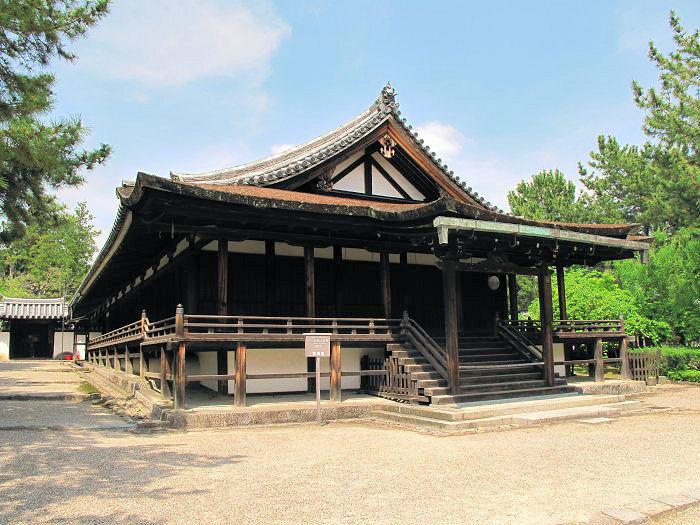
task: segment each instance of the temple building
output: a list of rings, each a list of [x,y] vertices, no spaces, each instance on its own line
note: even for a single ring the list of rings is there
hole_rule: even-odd
[[[136,179],[116,189],[120,204],[110,236],[72,301],[73,320],[85,331],[102,333],[89,338],[87,360],[152,379],[168,399],[173,394],[176,409],[187,407],[186,390],[205,387],[244,406],[247,394],[306,392],[313,387],[314,360],[304,357],[304,333],[331,333],[332,355],[322,366],[322,387],[339,401],[342,389],[373,391],[386,397],[421,403],[443,403],[566,391],[564,365],[570,364],[565,350],[574,344],[589,343],[598,362],[603,341],[619,341],[620,356],[612,359],[626,365],[626,340],[622,320],[579,321],[566,319],[565,289],[558,287],[561,319],[552,319],[552,269],[561,280],[566,267],[646,255],[648,239],[636,236],[638,224],[572,224],[529,220],[505,213],[489,203],[447,167],[402,117],[394,90],[389,83],[369,108],[341,126],[306,143],[244,165],[203,173],[171,173],[169,179],[138,172]],[[542,307],[540,320],[518,321],[516,275],[537,276]]]

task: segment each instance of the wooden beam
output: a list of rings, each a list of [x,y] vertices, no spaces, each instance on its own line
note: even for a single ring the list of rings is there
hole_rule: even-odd
[[[444,259],[442,266],[445,330],[447,358],[448,378],[448,388],[453,395],[460,393],[459,368],[458,330],[457,313],[456,286],[456,261],[449,259]]]
[[[508,274],[508,290],[509,300],[510,320],[518,320],[518,308],[517,287],[516,274]]]
[[[389,253],[384,251],[380,252],[380,263],[381,285],[384,317],[388,319],[392,318],[391,291],[390,270]]]
[[[538,276],[538,289],[541,302],[541,321],[543,336],[542,350],[544,365],[544,379],[547,386],[554,386],[553,331],[553,320],[552,301],[551,276],[548,269],[544,268]]]
[[[556,266],[557,284],[558,293],[559,313],[559,319],[568,319],[567,314],[566,300],[565,291],[565,284],[564,267],[560,265]]]
[[[371,158],[365,151],[364,160],[364,187],[366,195],[372,195],[372,171]]]
[[[238,342],[236,350],[236,363],[235,374],[234,397],[234,405],[238,407],[246,407],[246,384],[247,380],[246,361],[246,344],[242,342]]]
[[[226,239],[219,239],[217,244],[218,252],[217,276],[218,280],[217,313],[220,315],[228,315],[228,269],[229,265],[228,242]],[[228,372],[228,367],[227,350],[221,348],[217,350],[217,375],[226,375]],[[217,391],[220,396],[226,396],[228,393],[228,381],[217,381]]]
[[[498,262],[486,260],[478,263],[466,263],[460,262],[456,263],[456,267],[457,271],[466,272],[509,274],[514,273],[534,276],[539,274],[539,271],[535,268],[530,268],[521,266],[508,262]],[[443,263],[439,261],[436,266],[440,267]]]
[[[342,389],[341,380],[341,346],[339,341],[331,341],[331,355],[330,362],[331,360],[330,379],[330,400],[336,402],[340,402]]]

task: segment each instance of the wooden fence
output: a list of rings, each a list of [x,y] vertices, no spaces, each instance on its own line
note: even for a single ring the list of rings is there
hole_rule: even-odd
[[[661,349],[657,350],[642,350],[634,351],[629,353],[629,359],[633,377],[634,380],[645,380],[650,377],[658,377],[660,373],[661,357]]]
[[[411,377],[410,373],[406,372],[398,359],[389,357],[385,359],[366,356],[361,359],[361,368],[364,370],[371,370],[384,371],[384,374],[372,375],[365,375],[361,376],[361,389],[390,399],[407,400],[418,397],[417,380]]]

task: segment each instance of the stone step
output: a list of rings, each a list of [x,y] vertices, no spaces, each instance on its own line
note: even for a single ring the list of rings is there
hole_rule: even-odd
[[[543,367],[541,365],[525,362],[520,363],[506,364],[492,364],[492,363],[473,365],[459,365],[460,376],[475,375],[503,374],[542,371]]]
[[[464,385],[469,384],[492,383],[500,382],[519,381],[542,379],[543,376],[541,371],[533,372],[521,372],[517,370],[511,373],[506,373],[483,375],[466,375],[460,377],[460,384]]]
[[[512,348],[509,344],[505,343],[499,344],[491,343],[493,344],[485,344],[463,345],[459,345],[458,348],[460,353],[468,354],[469,353],[477,353],[480,351],[486,352],[503,350],[507,350]]]
[[[490,400],[529,396],[574,392],[575,388],[565,385],[548,387],[541,387],[507,390],[498,390],[486,392],[463,393],[456,395],[441,395],[431,396],[431,404],[451,404],[466,403],[476,401]]]
[[[519,390],[543,387],[547,387],[545,383],[541,378],[536,380],[488,383],[474,384],[466,384],[460,383],[462,394],[482,393],[493,392],[501,392],[511,390]],[[424,393],[428,396],[439,396],[449,394],[449,390],[447,386],[439,386],[441,387],[425,388]]]
[[[436,429],[447,431],[458,431],[473,428],[481,428],[505,425],[515,425],[530,426],[543,423],[550,423],[559,421],[597,417],[616,417],[635,411],[641,403],[636,401],[613,402],[609,404],[597,404],[594,399],[594,404],[520,413],[516,412],[504,412],[494,415],[488,415],[485,411],[483,416],[469,419],[460,419],[454,417],[459,411],[451,412],[430,407],[414,407],[405,405],[396,410],[389,407],[385,407],[372,413],[372,417],[381,421],[386,421],[416,427]],[[596,396],[580,396],[586,398],[591,398]]]
[[[631,403],[641,406],[639,402],[635,401],[627,402],[624,395],[584,395],[577,393],[554,394],[556,395],[523,397],[500,401],[488,400],[461,404],[457,406],[445,406],[441,405],[419,406],[400,403],[394,403],[383,406],[381,410],[405,413],[426,417],[443,419],[452,421],[472,419],[479,419],[507,415],[553,410],[583,406],[594,406],[610,404],[619,404],[624,407]]]

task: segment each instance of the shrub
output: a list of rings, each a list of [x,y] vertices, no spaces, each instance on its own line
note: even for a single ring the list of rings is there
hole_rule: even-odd
[[[682,370],[678,371],[672,370],[667,373],[667,377],[672,380],[678,381],[682,381],[695,382],[700,383],[700,370]]]
[[[700,348],[676,347],[662,347],[662,359],[661,366],[662,372],[670,377],[670,372],[688,371],[692,371],[700,373]]]

